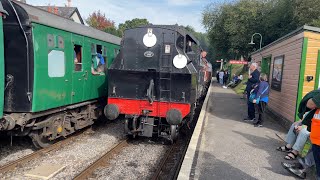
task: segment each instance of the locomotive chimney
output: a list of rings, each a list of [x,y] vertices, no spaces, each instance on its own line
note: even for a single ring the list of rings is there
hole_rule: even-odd
[[[67,7],[71,7],[72,3],[71,5],[71,0],[67,0],[68,2],[68,3]]]

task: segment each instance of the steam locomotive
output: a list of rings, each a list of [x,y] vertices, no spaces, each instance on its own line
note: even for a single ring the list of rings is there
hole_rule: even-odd
[[[134,137],[137,136],[154,137],[154,136],[167,138],[172,142],[174,142],[181,127],[185,125],[191,121],[196,106],[199,99],[204,96],[207,88],[211,80],[212,67],[210,63],[201,57],[201,48],[199,43],[196,38],[182,27],[175,25],[149,25],[142,27],[128,29],[125,31],[121,46],[120,52],[109,68],[108,73],[109,77],[108,82],[108,104],[104,109],[104,113],[108,119],[112,120],[116,119],[119,115],[125,115],[125,133]]]

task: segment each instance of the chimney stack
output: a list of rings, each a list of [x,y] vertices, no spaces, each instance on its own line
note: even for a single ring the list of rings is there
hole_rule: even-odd
[[[67,0],[68,2],[68,7],[71,7],[71,0]]]

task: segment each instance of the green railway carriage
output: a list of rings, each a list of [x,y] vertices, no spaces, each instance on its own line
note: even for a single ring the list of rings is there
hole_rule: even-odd
[[[33,140],[36,146],[44,147],[60,137],[64,137],[80,129],[93,124],[94,120],[101,114],[101,101],[107,94],[107,68],[118,53],[121,39],[117,37],[103,32],[74,22],[70,20],[23,3],[7,0],[1,0],[2,8],[0,7],[2,17],[0,21],[0,41],[1,45],[0,52],[0,131],[8,131],[12,135],[29,135]]]

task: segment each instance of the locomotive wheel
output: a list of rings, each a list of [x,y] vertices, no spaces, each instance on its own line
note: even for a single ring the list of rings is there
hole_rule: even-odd
[[[176,141],[178,134],[178,126],[176,125],[171,125],[170,128],[170,140],[172,144]]]
[[[46,138],[48,137],[43,136],[41,132],[42,131],[37,130],[39,131],[35,131],[31,132],[29,136],[32,138],[32,141],[35,147],[41,149],[39,148],[44,148],[49,146],[53,144],[54,144],[55,141],[51,141]]]

